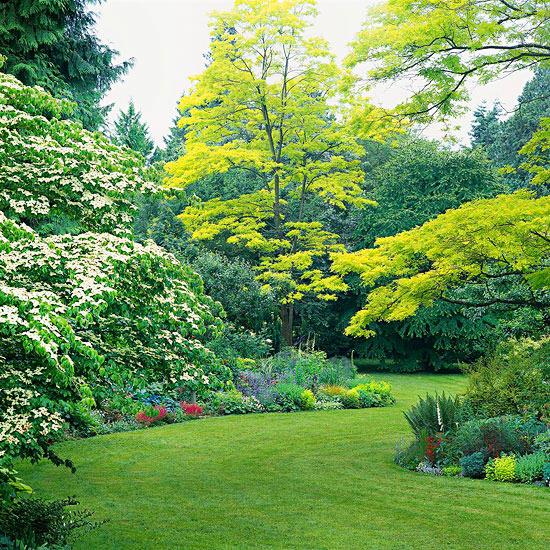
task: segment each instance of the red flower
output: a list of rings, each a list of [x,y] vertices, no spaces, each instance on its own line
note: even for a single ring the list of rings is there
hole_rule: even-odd
[[[183,401],[179,403],[181,408],[187,415],[192,416],[200,416],[203,412],[203,407],[200,406],[196,404],[184,402]]]
[[[167,413],[166,407],[157,405],[153,407],[159,413],[156,415],[148,416],[145,411],[139,411],[136,415],[136,420],[141,423],[148,425],[150,425],[154,423],[162,420],[166,417]]]
[[[432,436],[428,436],[427,438],[426,457],[432,464],[435,463],[435,458],[436,452],[442,441],[442,437],[437,439]]]

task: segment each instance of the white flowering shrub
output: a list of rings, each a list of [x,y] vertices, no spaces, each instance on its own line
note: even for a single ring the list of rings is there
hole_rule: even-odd
[[[216,305],[203,294],[201,280],[155,244],[140,245],[125,237],[90,233],[44,237],[8,219],[0,212],[0,385],[0,455],[39,457],[67,421],[74,425],[82,421],[85,406],[93,403],[93,398],[156,382],[201,393],[218,386],[226,374],[214,355],[202,342],[220,324],[212,312]]]
[[[220,326],[217,304],[204,294],[201,279],[155,243],[134,243],[130,231],[134,196],[152,190],[140,177],[142,167],[134,154],[111,145],[104,137],[86,131],[63,118],[67,106],[39,89],[26,87],[12,77],[0,74],[0,465],[15,457],[46,458],[61,462],[49,448],[68,425],[75,426],[87,422],[90,407],[105,397],[124,396],[130,391],[154,383],[198,393],[219,389],[229,374],[204,343]],[[63,220],[65,232],[54,231],[56,220]]]
[[[105,231],[119,231],[130,224],[135,207],[134,199],[137,194],[152,192],[153,186],[142,179],[143,168],[141,158],[131,151],[114,146],[102,134],[86,131],[78,124],[65,118],[71,114],[72,103],[57,100],[40,88],[25,86],[13,76],[0,73],[0,208],[9,218],[23,222],[36,229],[46,224],[44,232],[48,232],[48,224],[61,223],[75,232],[82,230]]]

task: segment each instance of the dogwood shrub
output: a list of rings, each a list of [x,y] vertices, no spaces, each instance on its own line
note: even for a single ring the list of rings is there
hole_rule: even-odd
[[[47,224],[60,223],[72,230],[119,231],[130,223],[135,209],[134,198],[137,194],[153,192],[154,187],[142,178],[143,167],[140,159],[133,151],[114,146],[102,134],[86,131],[77,123],[67,119],[73,108],[71,103],[55,99],[41,88],[25,86],[13,76],[0,73],[0,208],[9,218],[24,222],[34,228]]]
[[[141,178],[142,167],[134,153],[113,146],[102,135],[89,133],[75,123],[63,119],[69,106],[37,88],[26,87],[9,75],[0,75],[0,461],[18,457],[59,459],[49,449],[67,424],[74,426],[87,422],[89,407],[106,396],[125,396],[131,390],[154,383],[199,394],[219,388],[227,373],[204,343],[220,326],[218,305],[204,294],[201,279],[160,247],[150,242],[141,244],[132,240],[130,231],[134,197],[153,188]]]

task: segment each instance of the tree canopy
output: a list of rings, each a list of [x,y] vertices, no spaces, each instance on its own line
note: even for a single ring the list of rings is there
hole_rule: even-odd
[[[154,148],[154,143],[151,138],[148,126],[142,121],[141,114],[135,107],[134,102],[130,101],[127,111],[121,111],[114,123],[114,130],[112,133],[112,139],[115,144],[129,148],[141,154],[146,160],[150,158]]]
[[[95,130],[103,126],[110,107],[101,105],[101,101],[114,82],[127,72],[131,65],[131,61],[115,62],[118,52],[100,41],[94,34],[95,14],[88,8],[101,0],[11,0],[0,4],[0,53],[6,56],[5,71],[14,75],[24,84],[41,86],[58,98],[66,98],[76,102],[73,117],[81,121],[86,129]]]
[[[421,117],[429,121],[431,117],[452,115],[468,95],[466,84],[471,80],[484,83],[508,73],[537,66],[548,67],[550,62],[550,28],[548,24],[550,9],[546,0],[519,1],[497,0],[472,1],[468,0],[387,0],[371,10],[362,30],[354,40],[348,62],[353,67],[368,61],[368,79],[375,82],[390,81],[406,83],[408,88],[414,87],[413,93],[392,112],[397,115]]]
[[[377,239],[373,248],[335,256],[333,268],[339,274],[358,273],[363,284],[369,288],[376,287],[368,293],[366,304],[353,318],[347,330],[349,334],[367,336],[374,334],[368,325],[374,321],[398,321],[413,316],[421,306],[431,306],[437,299],[473,307],[486,307],[493,304],[516,305],[531,305],[537,307],[548,307],[548,298],[544,290],[550,284],[549,243],[550,197],[537,198],[528,192],[520,191],[513,194],[473,201],[446,212],[419,227],[388,237]],[[451,292],[466,285],[481,285],[482,295],[479,299],[465,301]],[[504,294],[491,284],[494,280],[508,281],[513,294]]]
[[[256,182],[255,190],[227,200],[216,198],[186,208],[181,217],[194,238],[202,240],[221,238],[257,254],[260,277],[268,285],[276,285],[283,303],[289,304],[310,293],[332,300],[339,288],[337,278],[325,274],[323,267],[328,252],[342,250],[338,235],[325,229],[319,221],[306,218],[306,207],[309,201],[319,197],[328,207],[342,208],[369,204],[362,194],[363,173],[359,161],[361,149],[350,129],[339,121],[333,100],[337,97],[340,72],[324,40],[307,37],[306,32],[316,11],[311,0],[277,1],[259,4],[251,0],[239,0],[232,11],[215,14],[211,24],[212,41],[208,67],[194,81],[192,92],[181,99],[180,108],[184,115],[179,123],[186,128],[185,155],[167,165],[169,186],[184,188],[204,177],[237,169],[251,172]]]

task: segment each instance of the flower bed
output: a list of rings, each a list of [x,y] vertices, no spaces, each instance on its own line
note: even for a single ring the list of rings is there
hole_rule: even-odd
[[[485,418],[476,416],[467,400],[439,395],[424,398],[404,414],[416,438],[407,446],[400,446],[396,451],[395,462],[406,468],[433,475],[459,476],[502,482],[532,483],[550,486],[550,430],[547,424],[533,416],[507,415]]]
[[[293,350],[260,362],[246,361],[246,370],[234,372],[234,381],[227,382],[222,390],[201,395],[197,404],[196,396],[185,390],[163,388],[159,383],[137,391],[127,390],[126,396],[131,399],[106,401],[101,404],[99,411],[95,413],[96,424],[94,433],[107,433],[130,430],[167,423],[188,421],[207,415],[212,416],[238,414],[352,409],[387,406],[395,403],[390,384],[362,377],[358,378],[351,362],[342,359],[330,361],[320,352],[311,353]]]

